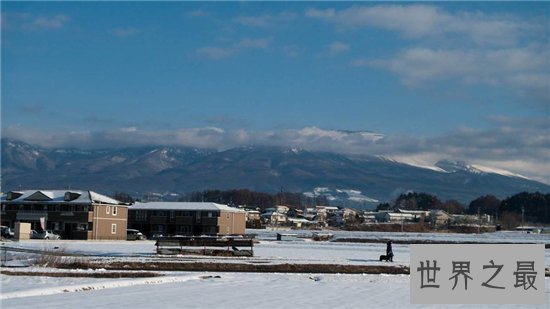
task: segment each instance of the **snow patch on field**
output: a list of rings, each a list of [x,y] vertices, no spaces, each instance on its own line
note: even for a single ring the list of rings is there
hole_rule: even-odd
[[[19,290],[5,293],[2,290],[2,295],[0,295],[0,300],[24,297],[41,296],[64,293],[97,290],[127,287],[138,285],[162,284],[169,283],[182,282],[199,278],[195,276],[174,276],[170,277],[145,278],[126,280],[118,280],[97,282],[92,280],[89,283],[76,285],[74,284],[62,286],[48,287],[43,287],[35,289]],[[51,280],[55,282],[57,280]]]

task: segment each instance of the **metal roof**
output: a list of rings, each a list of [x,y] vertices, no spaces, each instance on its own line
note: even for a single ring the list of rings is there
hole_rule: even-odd
[[[245,211],[240,209],[230,207],[226,205],[209,202],[149,202],[143,203],[137,202],[129,207],[130,210],[181,210],[185,211],[187,210],[210,211],[216,211],[221,210],[234,212],[245,213]]]
[[[124,205],[122,202],[98,193],[92,191],[70,190],[22,190],[20,191],[11,191],[3,195],[0,200],[3,203],[23,204],[28,203],[38,203],[73,204],[101,204]],[[72,196],[72,200],[65,200],[65,195],[69,192]],[[10,194],[16,197],[8,200]]]

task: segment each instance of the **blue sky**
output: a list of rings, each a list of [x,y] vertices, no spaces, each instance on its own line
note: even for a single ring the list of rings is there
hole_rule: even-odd
[[[105,2],[68,3],[2,2],[2,135],[45,146],[105,147],[150,144],[166,144],[224,148],[249,144],[267,144],[296,146],[310,149],[384,155],[419,164],[429,165],[440,159],[455,159],[506,169],[548,182],[550,150],[549,28],[549,3],[453,3],[317,2],[265,3]],[[344,132],[338,130],[377,132],[384,136]]]

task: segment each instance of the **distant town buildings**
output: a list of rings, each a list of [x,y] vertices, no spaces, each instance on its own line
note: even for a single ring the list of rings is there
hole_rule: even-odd
[[[246,228],[284,227],[291,228],[322,228],[326,227],[345,228],[355,228],[371,224],[417,224],[434,229],[442,229],[459,226],[495,224],[493,218],[489,215],[450,214],[440,209],[424,210],[397,209],[374,211],[360,211],[350,208],[341,208],[333,206],[320,206],[298,209],[283,205],[276,205],[263,211],[253,206],[231,206],[208,202],[178,202],[166,201],[125,203],[92,191],[68,190],[24,190],[22,191],[11,191],[1,197],[1,225],[13,228],[16,222],[29,223],[34,230],[51,230],[60,234],[63,239],[82,239],[87,240],[126,239],[127,229],[139,230],[148,237],[180,235],[184,236],[205,235],[243,235]]]

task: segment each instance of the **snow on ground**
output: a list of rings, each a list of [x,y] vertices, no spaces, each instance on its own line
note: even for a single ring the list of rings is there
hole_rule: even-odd
[[[288,273],[239,273],[165,272],[165,277],[110,279],[78,278],[64,278],[0,275],[0,304],[2,308],[27,308],[31,307],[50,308],[68,307],[89,308],[123,307],[138,308],[301,308],[425,308],[521,308],[517,305],[496,305],[492,306],[468,305],[452,305],[426,306],[409,304],[409,275],[292,274]],[[385,243],[316,242],[312,241],[274,241],[277,231],[263,230],[252,230],[261,241],[254,246],[254,258],[209,257],[185,255],[159,257],[155,255],[154,241],[47,241],[39,240],[16,242],[3,242],[1,246],[87,255],[94,259],[118,261],[122,260],[185,261],[244,263],[314,263],[391,265],[377,260],[379,255],[385,253]],[[513,232],[505,232],[481,234],[438,234],[329,231],[340,237],[378,240],[389,239],[412,240],[479,241],[496,242],[504,241],[521,242],[550,243],[550,235],[537,235]],[[394,244],[395,265],[408,265],[410,258],[410,246],[406,244]],[[33,254],[9,251],[6,257],[15,265],[25,265],[33,258]],[[27,271],[58,271],[54,269],[34,266],[8,269]],[[546,300],[550,303],[550,278],[546,278]],[[550,250],[545,250],[545,264],[550,266]],[[310,235],[312,231],[289,231],[296,234]],[[524,306],[528,308],[547,308],[547,304],[541,306]],[[93,271],[89,270],[63,270],[68,271]]]
[[[93,279],[86,284],[94,289],[74,291],[74,283],[66,278],[50,278],[48,283],[55,287],[59,292],[55,294],[36,296],[31,296],[35,290],[25,292],[29,287],[27,280],[41,280],[33,277],[16,277],[0,276],[2,284],[12,284],[22,297],[2,299],[1,304],[3,308],[108,308],[126,307],[131,308],[498,308],[547,308],[547,304],[538,306],[502,305],[411,305],[409,298],[409,275],[347,275],[331,274],[321,275],[295,274],[252,273],[171,273],[171,278],[181,278],[162,284],[153,282],[149,284],[140,282],[141,279]],[[546,302],[550,304],[550,279],[546,278]],[[201,276],[217,276],[221,278],[209,278],[201,279]]]
[[[371,264],[380,265],[379,256],[385,253],[386,243],[320,242],[312,241],[274,241],[278,232],[289,232],[301,235],[310,235],[312,231],[304,230],[288,231],[256,230],[247,231],[256,234],[261,241],[254,246],[254,258],[211,257],[187,255],[175,257],[178,261],[198,261],[202,262],[217,261],[240,263],[244,261],[268,263],[320,263],[353,264]],[[155,241],[54,241],[34,240],[19,242],[4,242],[4,246],[32,249],[37,249],[54,252],[61,252],[94,256],[98,259],[125,260],[125,261],[159,259],[155,253]],[[337,237],[344,238],[359,238],[377,240],[383,239],[404,240],[434,240],[454,242],[467,241],[502,242],[509,242],[550,243],[550,234],[530,234],[518,232],[503,232],[479,234],[409,233],[329,231]],[[394,264],[408,265],[410,260],[410,245],[404,244],[393,244]],[[550,250],[545,250],[545,264],[550,266]]]
[[[302,236],[310,236],[316,232],[330,233],[334,234],[335,238],[353,238],[375,240],[386,240],[386,239],[408,241],[428,240],[439,241],[457,242],[466,241],[497,242],[511,242],[542,243],[550,243],[550,234],[529,234],[524,232],[508,231],[502,231],[490,233],[474,234],[448,233],[417,233],[395,232],[371,232],[330,230],[320,231],[307,230],[271,229],[247,229],[247,234],[255,234],[258,239],[271,240],[276,239],[276,233],[290,233]]]

